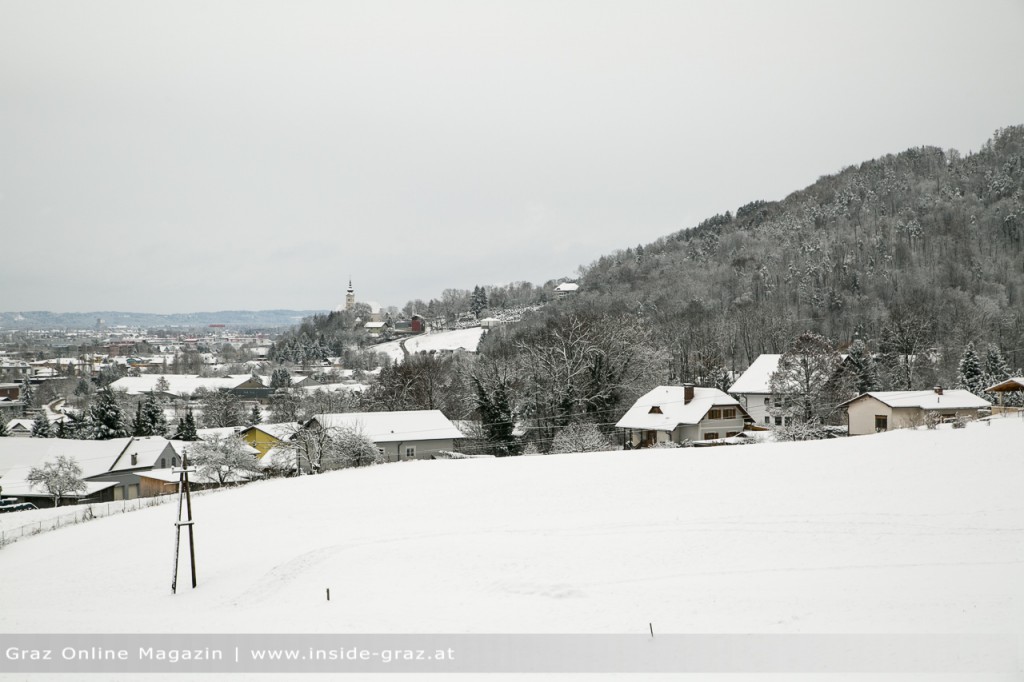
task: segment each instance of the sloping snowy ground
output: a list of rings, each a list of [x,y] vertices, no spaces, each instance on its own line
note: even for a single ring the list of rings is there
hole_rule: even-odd
[[[258,484],[195,499],[199,589],[169,594],[175,506],[168,504],[31,537],[0,550],[0,632],[404,632],[643,633],[651,622],[657,632],[947,632],[1024,633],[1024,421],[1006,419],[961,430],[905,431],[833,441],[702,449],[633,451],[485,460],[417,461]]]
[[[406,341],[406,348],[411,353],[438,351],[453,351],[461,348],[475,353],[484,331],[480,326],[471,328],[436,332],[408,337]],[[397,340],[370,347],[369,350],[386,354],[395,362],[401,362],[404,358],[404,354]]]

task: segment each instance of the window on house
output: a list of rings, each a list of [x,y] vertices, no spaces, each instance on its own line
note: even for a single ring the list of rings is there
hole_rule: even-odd
[[[771,400],[769,397],[765,397],[764,400],[764,404],[767,406],[771,404]]]
[[[171,459],[171,463],[172,467],[177,466],[178,466],[178,458],[174,455]]]
[[[765,416],[764,418],[764,422],[766,425],[770,425],[771,423],[771,417],[769,416]]]
[[[729,438],[737,436],[738,432],[736,431],[726,432],[726,437]]]
[[[654,406],[649,410],[649,414],[664,414],[659,406]]]
[[[792,417],[788,416],[787,416],[785,417],[784,418],[784,424],[788,426],[789,425],[790,425],[792,421]]]
[[[777,415],[774,419],[774,421],[775,425],[780,426],[782,425],[782,417]]]
[[[734,408],[724,408],[722,411],[722,419],[735,419],[737,414],[736,409]]]
[[[722,418],[722,409],[711,409],[709,412],[708,418],[712,420],[717,420]]]
[[[878,432],[887,431],[887,415],[875,415],[875,431]]]
[[[160,468],[165,468],[166,466],[166,460],[165,458],[161,458],[160,463]]]
[[[703,439],[708,440],[717,439],[720,437],[718,432],[705,432],[703,435]]]
[[[414,457],[415,455],[415,446],[405,447],[405,453],[406,457]]]

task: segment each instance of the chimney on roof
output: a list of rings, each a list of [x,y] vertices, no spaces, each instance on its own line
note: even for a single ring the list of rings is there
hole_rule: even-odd
[[[690,383],[683,383],[684,393],[684,405],[692,401],[694,397],[694,384]]]
[[[943,395],[943,388],[940,386],[935,386],[934,389],[933,389],[936,395]]]

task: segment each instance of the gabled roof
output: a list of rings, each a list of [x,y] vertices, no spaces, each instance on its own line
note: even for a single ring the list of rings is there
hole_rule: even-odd
[[[1011,377],[1007,379],[984,389],[987,392],[1024,391],[1024,377]]]
[[[210,390],[226,390],[235,388],[252,379],[251,374],[231,375],[225,378],[211,377],[201,377],[197,375],[147,374],[137,377],[122,377],[111,384],[112,390],[125,390],[130,395],[139,395],[158,390],[155,388],[161,378],[165,379],[168,385],[166,393],[175,395],[192,394],[200,387]]]
[[[555,292],[574,292],[578,291],[579,287],[578,283],[568,282],[563,282],[555,287]]]
[[[461,439],[464,435],[438,410],[344,413],[322,414],[315,415],[306,425],[314,421],[325,428],[344,428],[355,429],[377,443],[420,440]]]
[[[122,452],[110,467],[110,472],[125,471],[142,468],[153,468],[159,465],[160,456],[166,453],[170,455],[175,453],[174,449],[168,439],[157,436],[150,436],[146,437],[135,437],[129,439]],[[135,455],[134,464],[131,458]]]
[[[918,408],[926,410],[975,409],[990,407],[991,403],[963,389],[947,389],[940,394],[933,390],[907,391],[868,392],[842,403],[839,407],[847,406],[856,401],[869,397],[873,398],[892,408]]]
[[[736,399],[716,388],[694,387],[694,396],[689,403],[685,402],[685,388],[681,386],[659,386],[638,399],[630,409],[615,426],[621,428],[631,428],[662,431],[671,431],[681,424],[697,424],[704,418],[712,407],[736,407],[740,413],[746,415],[745,411]]]
[[[258,430],[278,440],[284,441],[289,439],[302,425],[297,422],[284,422],[286,423],[258,424],[247,427],[241,431],[241,435],[254,430]]]
[[[74,459],[83,470],[83,478],[102,474],[108,471],[132,439],[126,438],[107,440],[82,440],[47,438],[0,438],[0,476],[9,481],[14,469],[21,467],[41,466],[48,461],[54,461],[60,456],[66,456]]]
[[[762,354],[753,362],[747,370],[743,372],[733,385],[728,390],[729,394],[771,394],[770,383],[771,375],[777,370],[781,354]]]

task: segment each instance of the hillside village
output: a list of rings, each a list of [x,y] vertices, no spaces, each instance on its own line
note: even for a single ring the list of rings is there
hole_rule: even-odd
[[[1011,373],[993,350],[983,359],[971,347],[961,360],[957,387],[881,392],[871,378],[878,355],[864,352],[863,343],[841,354],[815,334],[803,334],[785,354],[761,354],[741,373],[724,372],[711,387],[687,382],[649,386],[632,401],[595,415],[584,407],[576,418],[502,406],[503,391],[524,377],[505,376],[509,382],[493,391],[484,390],[486,356],[476,357],[490,334],[506,335],[508,329],[544,308],[492,311],[482,303],[467,315],[437,321],[415,314],[404,320],[357,301],[350,282],[344,306],[325,318],[336,326],[339,317],[348,321],[349,354],[338,356],[308,354],[295,363],[279,351],[299,337],[268,332],[240,333],[221,328],[176,336],[128,330],[39,335],[33,350],[15,350],[33,342],[22,332],[0,354],[0,483],[5,510],[136,499],[171,494],[177,490],[178,470],[187,456],[199,469],[192,482],[198,489],[240,484],[269,477],[313,474],[339,468],[391,462],[627,449],[732,446],[777,441],[854,436],[905,428],[927,428],[1019,413],[1024,395],[1024,379]],[[61,461],[67,461],[81,484],[60,490],[32,472]],[[572,306],[580,286],[555,285],[549,306]],[[576,338],[564,337],[580,351],[586,331],[579,325]],[[91,352],[67,355],[74,341]],[[460,396],[468,382],[476,393]],[[435,392],[419,390],[434,382]],[[477,288],[477,302],[487,291]]]
[[[1024,182],[1024,125],[999,129],[979,151],[968,155],[934,148],[915,148],[846,168],[776,202],[755,201],[648,244],[617,251],[580,268],[577,277],[446,290],[437,298],[384,306],[358,296],[350,278],[335,310],[311,315],[287,329],[230,328],[217,322],[201,329],[140,329],[97,322],[94,329],[47,331],[0,329],[0,443],[10,451],[26,436],[64,441],[166,438],[181,458],[185,443],[217,439],[208,456],[241,463],[249,470],[211,478],[217,484],[395,459],[516,456],[624,449],[709,447],[837,438],[912,427],[929,428],[1014,413],[1024,405],[1024,278],[1020,219]],[[367,423],[392,414],[394,439],[383,442],[380,430],[353,440],[317,415],[363,414]],[[441,414],[441,443],[404,442],[402,432],[419,433],[402,415]],[[262,427],[279,434],[271,461],[265,450],[238,457],[251,428]],[[143,482],[126,479],[102,495],[142,495]],[[5,468],[43,466],[39,458],[16,455]],[[0,470],[0,484],[13,491],[11,474]],[[113,465],[123,451],[104,453]]]

